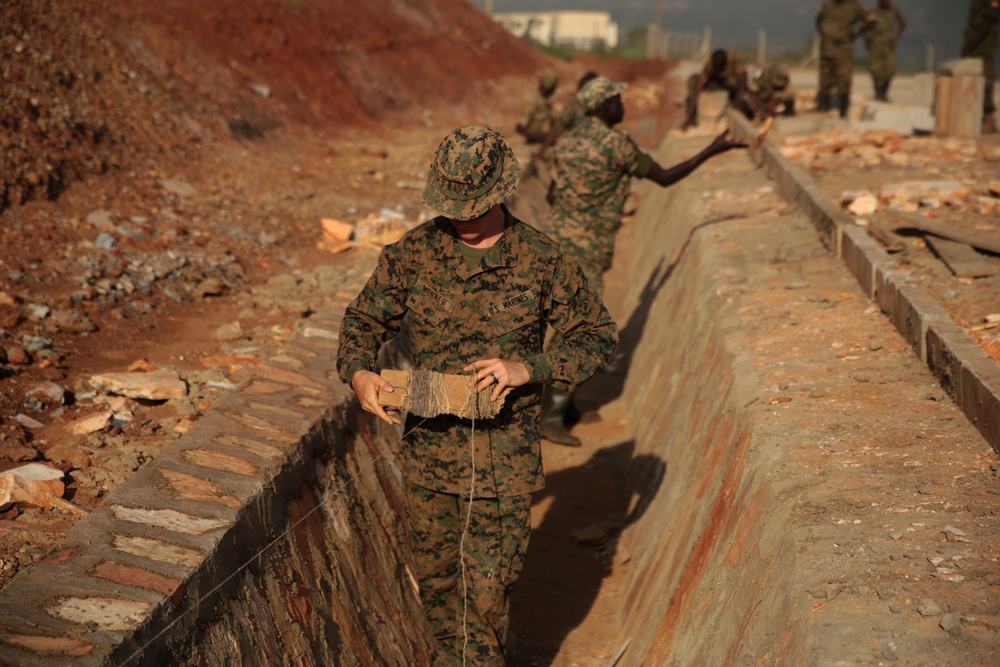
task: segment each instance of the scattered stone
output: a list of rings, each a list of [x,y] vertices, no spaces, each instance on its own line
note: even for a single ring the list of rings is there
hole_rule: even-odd
[[[810,397],[815,398],[824,398],[828,396],[828,392],[822,389],[817,388],[810,391]]]
[[[109,410],[103,410],[98,412],[82,417],[65,425],[66,430],[75,435],[86,435],[102,430],[108,426],[112,417],[112,412]]]
[[[207,296],[218,296],[223,294],[227,287],[223,282],[216,278],[207,278],[198,285],[194,290],[194,296],[199,299],[203,299]]]
[[[26,415],[20,413],[11,418],[26,428],[33,429],[43,428],[44,424]]]
[[[932,599],[924,599],[922,603],[917,608],[917,610],[920,615],[925,617],[930,616],[934,616],[942,613],[943,609]]]
[[[930,487],[926,486],[922,486],[917,489],[917,490],[919,494],[924,495],[932,495],[933,491]]]
[[[845,586],[843,583],[828,583],[825,588],[825,592],[827,600],[833,600],[844,590]]]
[[[864,373],[854,373],[853,378],[856,382],[863,383],[868,383],[871,379],[869,375]]]
[[[947,613],[942,619],[939,624],[941,628],[953,636],[959,636],[962,634],[961,621],[959,615],[952,613]]]
[[[36,409],[43,409],[65,404],[65,390],[58,385],[52,382],[44,382],[31,388],[26,394],[25,403]]]
[[[56,444],[44,450],[44,454],[47,460],[57,464],[63,464],[67,465],[72,469],[78,470],[87,468],[92,465],[92,460],[89,454],[82,448],[76,445],[64,444]]]
[[[971,541],[966,537],[966,533],[960,529],[954,527],[950,525],[946,525],[943,531],[945,533],[946,539],[950,542],[963,542],[967,543]]]
[[[884,659],[891,661],[897,660],[897,656],[895,652],[895,648],[894,644],[890,642],[882,650],[881,654]]]
[[[882,344],[876,341],[869,341],[868,346],[869,351],[877,351],[883,348]]]
[[[903,610],[903,606],[900,604],[895,602],[891,602],[888,607],[892,614],[900,614]]]
[[[62,495],[65,489],[62,479],[64,475],[62,471],[47,465],[38,463],[32,463],[0,473],[0,509],[5,509],[16,503],[25,502],[46,509],[58,508],[79,515],[86,515],[88,512],[62,499]]]
[[[96,331],[97,327],[89,317],[74,310],[66,309],[56,311],[51,317],[60,330],[73,334],[90,333]]]
[[[168,180],[160,180],[159,183],[163,189],[167,191],[182,197],[192,197],[197,194],[197,190],[193,186],[183,181],[166,179]]]
[[[24,348],[31,352],[37,353],[49,349],[53,347],[52,342],[42,336],[29,336],[24,338],[23,342]]]
[[[169,371],[156,371],[149,373],[111,373],[92,376],[89,381],[92,386],[99,390],[122,395],[131,398],[155,400],[163,400],[186,397],[187,393],[187,385],[176,373]]]
[[[213,339],[221,341],[231,341],[241,339],[245,337],[243,330],[239,322],[234,322],[221,325],[212,335]]]
[[[92,213],[87,216],[86,221],[90,224],[99,229],[114,229],[114,224],[108,211],[100,210]]]
[[[95,247],[99,249],[110,250],[115,249],[118,244],[118,239],[114,236],[105,231],[101,231],[95,241]]]

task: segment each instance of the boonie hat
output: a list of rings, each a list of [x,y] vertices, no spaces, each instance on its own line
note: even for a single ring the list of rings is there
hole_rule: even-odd
[[[429,167],[422,199],[429,208],[448,218],[456,220],[468,220],[479,217],[495,205],[503,202],[514,192],[520,175],[520,164],[499,133],[492,129],[470,125],[456,128],[442,140]]]
[[[607,100],[621,93],[628,88],[626,83],[616,83],[603,76],[598,76],[587,83],[577,94],[577,98],[586,112],[594,111]]]
[[[557,86],[559,81],[559,76],[553,69],[545,69],[540,75],[539,82],[541,87],[548,88]]]

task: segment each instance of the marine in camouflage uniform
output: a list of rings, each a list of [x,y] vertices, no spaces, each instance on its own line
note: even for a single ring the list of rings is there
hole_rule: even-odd
[[[906,20],[900,9],[889,0],[879,0],[878,5],[871,10],[875,25],[865,39],[869,54],[871,75],[873,80],[876,100],[887,101],[889,85],[896,72],[896,47],[906,27]]]
[[[817,104],[819,110],[838,109],[841,117],[846,117],[850,102],[855,39],[866,34],[874,27],[874,20],[869,11],[859,0],[825,0],[816,18],[816,28],[820,35],[820,59]]]
[[[983,132],[992,132],[996,130],[995,117],[996,106],[994,100],[995,62],[998,42],[998,26],[1000,26],[1000,2],[996,0],[972,0],[969,10],[966,29],[963,36],[962,57],[978,58],[983,61],[985,83]]]
[[[712,156],[745,145],[728,139],[724,131],[705,149],[693,157],[668,169],[662,167],[626,134],[614,128],[625,117],[621,94],[628,86],[600,76],[587,83],[576,96],[587,114],[586,120],[556,142],[554,152],[555,172],[548,198],[551,205],[547,228],[562,245],[565,252],[577,258],[591,286],[603,292],[603,274],[612,264],[615,236],[620,226],[624,207],[633,178],[647,178],[661,186],[668,186],[684,178]],[[581,444],[566,428],[566,414],[572,399],[568,392],[555,389],[547,392],[541,427],[542,436],[555,443],[574,446]]]
[[[537,91],[527,100],[517,121],[516,131],[524,137],[528,143],[535,143],[542,142],[555,127],[555,123],[551,99],[558,85],[559,78],[555,71],[548,69],[541,74]]]
[[[734,51],[718,49],[712,55],[699,74],[692,74],[688,81],[688,96],[686,100],[687,116],[683,127],[686,128],[698,125],[698,101],[701,91],[725,90],[728,94],[728,100],[731,105],[742,112],[749,118],[753,118],[753,110],[746,99],[747,87],[747,74],[739,55]]]
[[[764,67],[754,79],[751,89],[751,96],[757,106],[756,113],[765,118],[774,114],[780,105],[785,116],[793,116],[795,112],[794,104],[796,96],[790,86],[790,77],[785,67],[779,64],[773,64]]]
[[[375,373],[377,350],[408,319],[415,369],[469,376],[477,391],[491,391],[494,401],[507,386],[512,388],[498,416],[474,422],[446,414],[424,420],[410,415],[406,425],[407,436],[395,456],[405,479],[406,506],[416,574],[427,615],[442,647],[441,665],[503,665],[510,592],[521,571],[529,536],[531,493],[544,487],[538,423],[542,385],[551,384],[570,390],[611,360],[617,338],[615,323],[573,259],[564,255],[555,241],[515,218],[501,202],[512,194],[519,176],[518,162],[499,134],[486,128],[462,126],[443,139],[428,173],[423,202],[442,215],[413,229],[399,241],[384,248],[372,277],[347,309],[341,328],[337,372],[353,387],[363,407],[388,422],[394,421],[378,404],[377,391],[392,387]],[[547,326],[560,333],[558,343],[542,351]]]

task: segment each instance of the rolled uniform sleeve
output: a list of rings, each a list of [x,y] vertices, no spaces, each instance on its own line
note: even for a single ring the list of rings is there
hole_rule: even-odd
[[[533,382],[551,384],[561,389],[571,390],[589,378],[598,370],[609,363],[618,344],[617,328],[599,296],[590,286],[580,267],[572,258],[560,255],[554,275],[547,307],[549,311],[548,322],[556,333],[550,346],[545,352],[525,359]]]
[[[405,286],[407,281],[403,279],[399,247],[394,244],[383,248],[375,270],[360,293],[346,308],[340,331],[337,367],[340,379],[349,384],[357,370],[376,371],[376,356],[381,346],[398,332],[406,310],[405,306],[408,294]]]

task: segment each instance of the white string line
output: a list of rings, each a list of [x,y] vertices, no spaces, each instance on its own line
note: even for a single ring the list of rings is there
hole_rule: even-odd
[[[192,604],[159,632],[120,663],[118,667],[124,667],[134,660],[189,613],[196,608],[249,566],[265,552],[282,540],[299,525],[354,482],[377,462],[392,450],[410,434],[428,419],[424,418],[368,463],[360,468],[357,473],[344,482],[340,487],[333,490],[313,508],[296,521],[278,536],[259,550],[232,573]]]
[[[476,469],[475,464],[475,419],[478,408],[477,392],[476,388],[478,371],[473,373],[473,384],[470,389],[467,403],[472,405],[475,400],[476,409],[471,416],[470,449],[471,471],[468,505],[465,522],[460,539],[459,552],[463,589],[463,605],[462,628],[463,635],[462,666],[466,667],[468,639],[467,621],[469,596],[468,591],[467,572],[464,549],[465,539],[470,526],[474,498]]]

